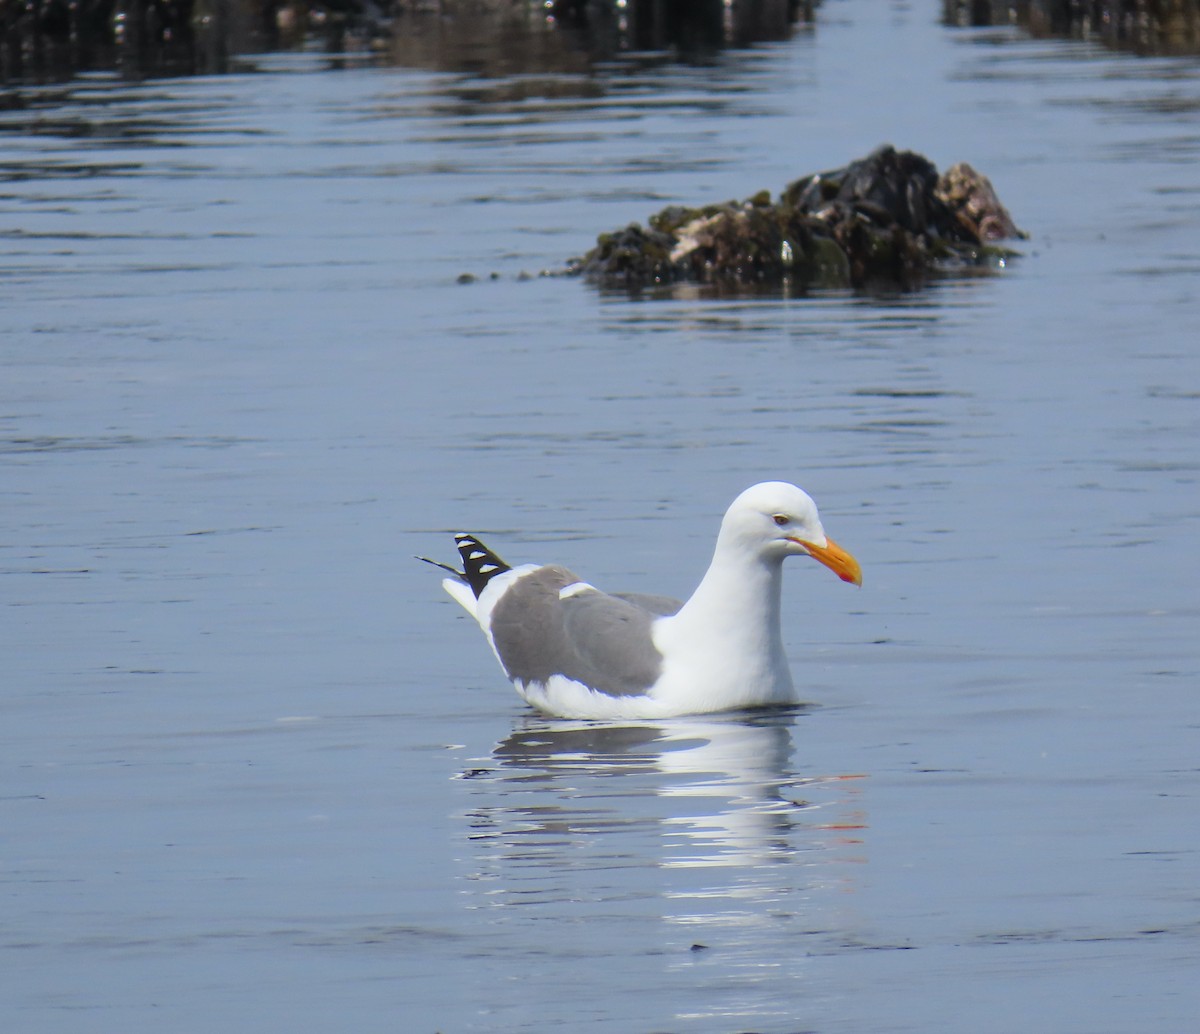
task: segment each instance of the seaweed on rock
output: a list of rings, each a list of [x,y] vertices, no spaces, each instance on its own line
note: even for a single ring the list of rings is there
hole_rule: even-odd
[[[776,201],[765,190],[744,201],[733,201],[697,208],[671,206],[650,217],[648,229],[636,224],[599,236],[596,247],[569,268],[604,287],[634,290],[678,283],[699,283],[729,287],[786,284],[801,288],[864,287],[881,283],[911,290],[940,270],[984,267],[1011,253],[991,242],[1021,235],[986,178],[961,163],[943,175],[923,156],[885,146],[843,168],[802,177],[787,186]]]

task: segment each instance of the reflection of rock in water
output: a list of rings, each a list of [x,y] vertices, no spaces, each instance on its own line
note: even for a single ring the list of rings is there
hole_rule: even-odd
[[[475,845],[472,879],[486,883],[486,906],[584,900],[598,902],[648,894],[662,901],[660,914],[672,923],[751,924],[765,918],[760,907],[821,886],[852,884],[861,844],[860,780],[799,774],[792,766],[792,730],[799,712],[673,720],[656,724],[608,725],[533,719],[493,750],[495,767],[470,779],[470,836]]]
[[[1009,0],[943,0],[945,23],[956,26],[986,26],[1016,24],[1035,37],[1059,36],[1097,40],[1110,47],[1146,54],[1194,54],[1200,52],[1200,0],[1175,0],[1169,3],[1149,3],[1126,0],[1030,0],[1016,5]]]
[[[739,0],[730,4],[723,0],[689,0],[683,3],[664,0],[554,0],[548,5],[554,17],[563,24],[594,36],[593,46],[609,46],[614,53],[619,49],[641,51],[674,49],[684,54],[698,55],[728,46],[744,46],[754,42],[785,39],[797,20],[811,20],[816,0]]]
[[[554,74],[586,73],[594,63],[630,53],[672,55],[684,60],[701,60],[719,49],[787,38],[798,20],[812,18],[811,4],[788,0],[742,0],[727,6],[723,0],[672,3],[662,0],[558,0],[552,3],[449,2],[436,17],[414,5],[402,5],[390,26],[389,56],[396,65],[466,71],[489,78]],[[569,89],[571,84],[537,83],[510,83],[507,88],[534,90],[537,94],[554,96],[557,89]]]
[[[628,53],[669,53],[684,60],[703,61],[716,50],[788,38],[797,24],[812,24],[819,0],[549,0],[440,0],[436,5],[418,0],[95,0],[0,0],[0,82],[65,80],[80,71],[118,69],[131,78],[224,72],[235,55],[322,43],[328,52],[356,51],[406,66],[471,71],[486,77],[586,72],[593,62]],[[1127,0],[1035,0],[1014,6],[1006,0],[943,0],[947,25],[999,25],[1015,21],[1032,34],[1092,38],[1141,53],[1197,53],[1200,49],[1200,0],[1182,0],[1169,4],[1132,3]]]
[[[412,0],[119,0],[0,0],[0,82],[63,80],[80,71],[118,69],[129,78],[223,72],[236,54],[303,46],[319,40],[331,54],[347,49],[374,54],[402,65],[468,70],[487,76],[587,70],[592,60],[630,51],[673,51],[684,57],[709,53],[722,47],[786,38],[798,17],[811,18],[812,0],[698,0],[686,3],[653,0],[583,0],[444,0],[434,5]]]
[[[79,71],[118,69],[130,79],[226,71],[231,54],[273,45],[278,40],[259,31],[265,14],[274,14],[275,6],[245,0],[35,0],[19,4],[0,0],[0,81],[54,81],[67,79]]]

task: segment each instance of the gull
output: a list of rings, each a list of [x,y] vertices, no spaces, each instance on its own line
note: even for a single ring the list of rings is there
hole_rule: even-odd
[[[549,715],[572,719],[649,719],[799,703],[784,650],[780,606],[783,561],[790,556],[811,557],[847,582],[861,586],[860,563],[825,534],[816,505],[808,494],[789,482],[771,481],[750,486],[735,499],[723,517],[710,566],[686,603],[664,596],[603,592],[560,564],[510,566],[472,534],[454,535],[464,570],[418,556],[449,573],[442,586],[479,624],[509,680],[527,703]]]

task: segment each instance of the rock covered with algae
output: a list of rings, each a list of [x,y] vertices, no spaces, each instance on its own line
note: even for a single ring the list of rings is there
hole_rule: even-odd
[[[780,284],[817,288],[891,286],[912,290],[938,271],[987,267],[1013,254],[993,242],[1022,236],[987,180],[963,162],[942,174],[923,156],[885,146],[838,170],[808,175],[788,185],[776,200],[765,190],[748,199],[694,208],[671,206],[650,217],[647,228],[637,224],[599,236],[596,246],[569,268],[603,287],[636,290],[681,282],[734,287]]]

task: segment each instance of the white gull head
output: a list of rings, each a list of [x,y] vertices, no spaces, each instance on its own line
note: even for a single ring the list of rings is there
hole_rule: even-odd
[[[723,555],[739,556],[741,564],[751,560],[777,564],[790,555],[812,556],[848,582],[861,585],[861,570],[852,557],[827,538],[815,503],[807,493],[790,483],[772,481],[757,484],[745,490],[731,504],[723,519],[717,543],[715,561]]]
[[[654,641],[664,659],[661,677],[649,694],[668,714],[692,713],[798,702],[784,648],[781,629],[781,593],[783,560],[792,555],[813,557],[849,583],[862,584],[859,563],[825,534],[816,505],[804,491],[786,482],[766,482],[752,486],[736,498],[724,516],[710,566],[699,586],[676,615],[660,619],[653,628]]]

